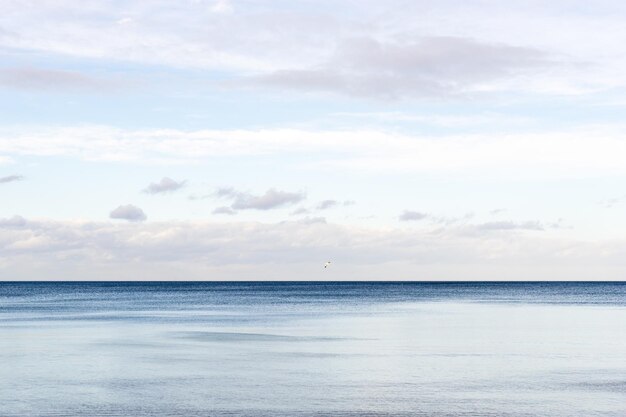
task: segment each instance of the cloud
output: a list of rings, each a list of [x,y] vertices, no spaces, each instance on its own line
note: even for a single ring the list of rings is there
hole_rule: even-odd
[[[307,215],[307,217],[297,220],[298,223],[303,224],[307,224],[307,225],[320,223],[325,224],[327,223],[326,218],[324,217],[319,216],[315,217],[308,217]]]
[[[149,194],[153,194],[170,193],[178,190],[185,186],[187,180],[177,181],[167,177],[163,177],[158,183],[152,183],[142,192]]]
[[[0,218],[0,228],[18,228],[26,226],[26,219],[21,216],[17,215],[14,216],[10,218]]]
[[[201,195],[191,194],[187,197],[189,199],[187,200],[194,201],[203,200],[215,197],[215,195],[213,194],[205,194]]]
[[[415,211],[413,211],[406,210],[397,218],[401,221],[417,221],[429,218],[430,216],[429,214]]]
[[[317,211],[318,210],[324,210],[329,209],[335,207],[339,204],[339,202],[335,200],[325,200],[321,202],[316,206]]]
[[[398,218],[401,222],[428,220],[431,225],[441,225],[447,230],[455,230],[460,234],[475,234],[497,232],[536,231],[544,231],[547,229],[562,229],[562,218],[555,222],[551,222],[546,224],[538,221],[525,221],[521,222],[507,221],[493,221],[481,223],[469,223],[470,220],[474,218],[474,213],[470,212],[461,217],[454,217],[438,216],[426,213],[415,211],[405,210]]]
[[[70,91],[74,92],[87,91],[109,92],[119,86],[117,82],[95,78],[85,74],[71,71],[34,68],[2,68],[0,71],[0,86],[14,89],[38,91]]]
[[[216,0],[212,7],[211,8],[212,11],[216,13],[229,13],[233,11],[233,7],[230,0]]]
[[[505,113],[485,112],[475,112],[465,115],[435,114],[429,114],[395,111],[381,111],[379,112],[339,112],[332,114],[333,117],[342,118],[349,120],[356,120],[361,123],[374,121],[378,123],[386,123],[395,125],[402,124],[416,124],[420,126],[426,125],[441,128],[449,129],[478,130],[486,127],[493,128],[495,127],[510,130],[513,125],[517,128],[531,125],[537,121],[530,117],[518,115],[513,115]]]
[[[241,193],[237,191],[232,187],[220,187],[215,191],[215,195],[219,198],[235,198],[239,195],[241,194]]]
[[[132,24],[134,21],[134,19],[129,17],[125,17],[117,20],[116,23],[119,25],[123,25]]]
[[[215,69],[223,71],[247,71],[262,68],[272,68],[295,61],[311,62],[314,49],[319,50],[320,39],[325,44],[332,43],[332,36],[322,28],[338,27],[334,18],[325,13],[302,12],[298,6],[283,5],[278,9],[270,4],[242,8],[234,14],[232,2],[228,0],[216,0],[212,2],[196,1],[174,4],[143,2],[112,7],[104,1],[96,0],[91,7],[67,3],[41,4],[35,11],[9,5],[2,8],[3,13],[12,15],[12,22],[3,22],[4,31],[0,35],[0,46],[6,49],[33,51],[55,55],[119,62],[197,69]],[[252,33],[265,35],[250,37]],[[344,21],[344,27],[350,24]]]
[[[501,78],[514,76],[522,72],[550,65],[551,61],[547,54],[537,49],[481,42],[466,37],[423,37],[416,40],[404,42],[392,42],[363,37],[344,41],[339,47],[334,57],[320,68],[280,70],[269,74],[256,77],[252,81],[262,85],[309,91],[326,91],[360,97],[391,98],[449,96],[470,92],[480,84]]]
[[[249,209],[266,210],[298,203],[305,199],[305,194],[298,192],[287,192],[274,189],[269,189],[264,195],[256,196],[249,194],[238,194],[232,205],[232,208],[237,209]]]
[[[20,181],[24,179],[24,177],[20,175],[12,175],[10,176],[0,177],[0,184],[3,184],[13,182]]]
[[[304,200],[306,196],[301,192],[290,192],[282,191],[271,188],[261,195],[255,195],[245,192],[236,191],[232,188],[218,188],[214,195],[220,198],[232,199],[231,209],[238,210],[254,209],[259,210],[268,210],[298,203]]]
[[[348,1],[326,2],[313,9],[298,2],[255,2],[232,12],[233,2],[225,0],[181,2],[129,2],[113,7],[103,0],[96,0],[85,4],[51,1],[39,3],[37,8],[25,8],[13,3],[2,6],[2,13],[10,17],[0,30],[0,47],[26,55],[44,54],[59,59],[79,57],[104,63],[138,63],[142,65],[197,70],[214,70],[236,82],[243,75],[259,73],[255,80],[272,86],[307,91],[331,91],[336,93],[370,97],[411,97],[435,94],[455,94],[470,89],[490,92],[510,89],[512,82],[517,90],[557,92],[621,85],[624,63],[619,42],[624,36],[624,10],[613,2],[604,2],[596,14],[580,8],[576,11],[559,1],[552,6],[521,4],[504,8],[493,2],[462,4],[457,1],[442,1],[437,3],[390,1],[383,6],[370,1],[357,3]],[[544,69],[551,62],[542,51],[592,64],[581,70],[574,65]],[[415,16],[421,16],[420,25],[415,25]],[[560,36],[544,36],[552,31]]]
[[[613,207],[618,205],[625,201],[626,201],[626,195],[623,195],[623,196],[611,198],[600,202],[600,204],[606,208],[613,208]]]
[[[484,231],[500,231],[507,230],[505,231],[516,230],[522,230],[541,231],[545,230],[544,225],[537,221],[529,221],[518,223],[511,221],[497,221],[493,222],[488,222],[480,224],[474,226],[477,230]]]
[[[109,217],[112,219],[120,219],[127,220],[133,222],[139,222],[146,221],[147,217],[141,208],[128,204],[126,205],[122,205],[111,211]]]
[[[183,131],[171,129],[121,129],[101,126],[0,128],[0,153],[14,157],[29,156],[62,157],[93,161],[112,161],[136,164],[194,164],[214,158],[256,156],[263,159],[277,155],[287,158],[300,155],[310,155],[310,162],[303,169],[311,169],[395,173],[422,173],[428,175],[445,175],[493,178],[493,173],[498,172],[497,179],[554,179],[626,175],[626,165],[620,155],[626,154],[625,125],[580,126],[570,129],[554,129],[525,133],[497,133],[437,135],[433,136],[369,130],[241,129]]]
[[[226,206],[222,206],[217,208],[212,211],[213,214],[221,214],[234,215],[238,213],[230,207]]]
[[[468,234],[467,226],[422,230],[399,228],[373,228],[337,225],[317,218],[275,223],[237,222],[221,223],[202,221],[152,222],[134,224],[105,222],[63,221],[16,218],[2,221],[13,226],[0,228],[0,279],[46,279],[63,277],[67,279],[84,279],[86,271],[98,279],[312,279],[319,278],[319,263],[330,254],[344,266],[346,279],[529,279],[593,279],[600,276],[605,279],[622,279],[625,264],[626,240],[589,241],[558,238],[554,233],[520,233],[510,228],[500,228],[498,233],[483,231]]]
[[[504,208],[497,208],[499,209],[494,209],[489,212],[489,214],[494,215],[496,215],[504,213],[508,210]]]
[[[311,211],[303,207],[300,207],[290,213],[291,216],[296,215],[309,214],[310,212]]]

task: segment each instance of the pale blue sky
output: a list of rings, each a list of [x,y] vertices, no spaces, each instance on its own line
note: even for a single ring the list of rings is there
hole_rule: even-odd
[[[99,1],[0,1],[0,279],[455,279],[625,279],[626,184],[625,87],[626,5],[617,1],[584,2],[414,1]],[[331,270],[320,268],[328,258],[334,260]]]

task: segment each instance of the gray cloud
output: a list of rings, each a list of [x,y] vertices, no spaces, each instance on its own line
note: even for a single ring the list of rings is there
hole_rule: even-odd
[[[229,188],[218,188],[214,195],[220,198],[232,199],[231,209],[238,210],[254,209],[259,210],[268,210],[298,203],[305,199],[305,194],[300,192],[288,192],[277,190],[273,188],[269,189],[262,195],[255,195],[245,192],[237,191],[231,187]]]
[[[299,223],[304,224],[314,224],[318,223],[327,224],[326,219],[327,218],[318,216],[319,217],[308,217],[308,216],[304,218],[296,221]]]
[[[139,222],[146,221],[147,217],[141,208],[135,206],[130,204],[122,205],[111,211],[109,217],[112,219],[120,219],[127,220],[133,222]]]
[[[476,225],[475,228],[481,231],[500,231],[521,230],[525,230],[542,231],[546,229],[543,224],[537,221],[529,221],[518,223],[511,221],[497,221],[495,222],[488,222]]]
[[[200,195],[192,194],[188,196],[188,200],[193,201],[203,200],[215,197],[216,196],[212,194],[208,194]]]
[[[429,218],[430,216],[429,214],[415,211],[406,210],[397,218],[401,221],[417,221]]]
[[[216,196],[222,198],[222,197],[229,198],[233,198],[237,196],[242,193],[237,191],[232,187],[221,187],[216,190],[215,195]]]
[[[26,219],[21,216],[17,215],[14,216],[10,218],[4,218],[0,219],[0,228],[18,228],[26,226]]]
[[[338,201],[329,199],[330,200],[325,200],[320,202],[315,208],[315,210],[324,210],[339,206],[341,204],[344,206],[349,206],[355,204],[355,202],[351,200],[347,200],[342,203]],[[296,215],[309,214],[313,211],[304,207],[300,207],[289,214],[292,215]]]
[[[318,210],[324,210],[335,207],[336,206],[340,203],[339,202],[335,200],[325,200],[321,202],[316,206],[317,211]]]
[[[234,13],[218,12],[204,1],[182,2],[128,2],[111,7],[105,1],[97,0],[84,5],[73,2],[39,2],[36,9],[22,7],[17,3],[2,8],[12,18],[4,21],[0,36],[5,49],[124,62],[249,74],[264,71],[280,86],[282,82],[273,70],[280,69],[303,76],[303,72],[319,72],[317,90],[373,96],[379,96],[384,87],[375,85],[376,80],[389,82],[393,91],[389,94],[422,95],[423,90],[454,90],[467,80],[456,73],[465,71],[474,80],[477,65],[483,64],[482,74],[512,73],[533,64],[532,49],[500,49],[488,40],[516,45],[533,45],[549,51],[559,51],[574,59],[597,61],[592,69],[573,71],[571,67],[555,71],[540,71],[531,81],[560,81],[566,93],[571,86],[604,86],[608,83],[618,83],[621,65],[619,40],[623,37],[624,8],[614,6],[618,1],[603,2],[597,14],[581,9],[574,11],[563,2],[553,2],[554,6],[523,3],[502,7],[493,1],[476,4],[454,1],[424,2],[389,1],[384,3],[343,1],[318,4],[314,10],[297,2],[255,2],[239,7],[232,1]],[[445,37],[418,38],[416,34],[453,34],[476,37],[486,42],[468,41],[473,44],[464,48],[462,42],[447,42]],[[523,81],[516,86],[527,91],[537,84]],[[430,77],[434,66],[446,77]],[[416,91],[410,89],[418,79],[425,85]],[[556,30],[561,36],[542,36]],[[364,63],[363,68],[354,69],[351,64]],[[489,85],[498,92],[507,87]],[[338,79],[347,81],[347,85],[337,85]],[[294,88],[305,89],[299,81]],[[335,49],[335,58],[327,53]],[[420,20],[420,26],[415,24],[416,15]],[[365,64],[374,62],[369,70]]]
[[[459,37],[426,37],[406,42],[384,42],[364,37],[343,41],[332,59],[324,65],[307,69],[286,69],[259,76],[249,81],[256,84],[297,90],[331,92],[360,97],[370,97],[392,99],[411,97],[453,96],[470,92],[476,85],[520,74],[535,69],[551,65],[550,58],[544,53],[535,49],[492,43],[486,43]]]
[[[212,211],[213,214],[221,214],[234,215],[238,213],[230,207],[226,206],[222,206],[217,208]]]
[[[170,193],[180,189],[186,185],[186,180],[176,181],[172,179],[167,177],[163,177],[158,183],[152,183],[142,192],[149,194],[153,194]]]
[[[81,73],[70,71],[50,69],[30,68],[5,68],[0,70],[0,86],[16,89],[41,91],[39,90],[86,91],[94,91],[107,92],[119,87],[118,83],[108,80],[103,80]]]
[[[303,207],[301,207],[291,212],[290,215],[294,215],[309,214],[310,212],[311,211]]]
[[[0,177],[0,184],[8,183],[13,182],[20,181],[24,179],[24,177],[20,175],[12,175],[10,176]]]

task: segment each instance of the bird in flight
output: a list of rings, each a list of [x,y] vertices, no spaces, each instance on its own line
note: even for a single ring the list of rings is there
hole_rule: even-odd
[[[327,261],[324,265],[325,270],[328,266],[330,266],[331,262],[332,261]]]

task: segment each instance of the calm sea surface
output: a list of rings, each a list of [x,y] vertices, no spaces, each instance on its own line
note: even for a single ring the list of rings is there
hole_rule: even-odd
[[[626,416],[626,283],[12,283],[0,283],[0,416],[507,416]]]

